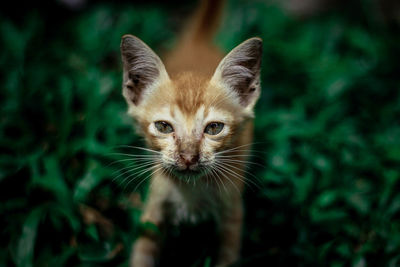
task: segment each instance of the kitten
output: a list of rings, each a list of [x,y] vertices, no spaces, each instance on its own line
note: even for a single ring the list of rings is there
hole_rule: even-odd
[[[223,58],[218,50],[211,43],[223,1],[203,1],[190,25],[178,44],[176,49],[166,57],[165,66],[161,60],[144,42],[132,35],[123,35],[121,43],[121,50],[123,65],[123,94],[128,104],[128,114],[134,118],[137,130],[145,139],[148,147],[154,151],[155,161],[147,202],[141,218],[141,222],[150,222],[160,228],[167,224],[178,225],[183,222],[196,223],[211,216],[218,224],[219,234],[219,248],[216,262],[218,266],[226,266],[237,260],[239,254],[243,213],[241,195],[243,188],[246,153],[252,140],[252,128],[253,108],[260,94],[260,71],[262,48],[261,38],[251,38],[239,45]],[[134,243],[131,263],[133,267],[155,266],[160,249],[160,241],[157,235],[144,234]]]

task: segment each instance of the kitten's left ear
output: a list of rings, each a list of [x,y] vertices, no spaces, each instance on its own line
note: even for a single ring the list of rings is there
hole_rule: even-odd
[[[234,91],[238,96],[240,104],[249,109],[252,109],[256,102],[260,94],[261,89],[260,84],[260,74],[262,51],[262,39],[255,37],[245,41],[232,50],[220,63],[215,72],[212,78],[212,81],[221,83],[230,90]]]
[[[136,106],[140,104],[145,95],[149,93],[156,83],[169,80],[169,78],[161,59],[142,41],[138,38],[132,35],[124,35],[122,38],[120,47],[123,64],[123,94],[129,104],[133,104]]]

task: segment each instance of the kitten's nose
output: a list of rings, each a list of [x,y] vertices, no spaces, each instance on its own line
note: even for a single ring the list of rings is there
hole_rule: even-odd
[[[188,167],[197,163],[199,159],[199,155],[197,154],[185,153],[181,153],[180,156],[182,160],[185,164]]]

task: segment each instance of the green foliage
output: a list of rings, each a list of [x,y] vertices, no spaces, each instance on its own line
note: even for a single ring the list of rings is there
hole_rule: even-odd
[[[249,171],[259,179],[260,188],[248,188],[245,198],[246,208],[242,265],[260,266],[267,261],[271,266],[314,265],[351,266],[395,266],[400,264],[400,168],[400,83],[398,77],[398,61],[400,54],[398,31],[385,26],[375,16],[372,7],[364,3],[358,12],[343,10],[308,19],[293,19],[277,7],[261,2],[230,1],[225,21],[216,42],[227,51],[248,37],[256,35],[264,39],[263,93],[256,110],[255,153],[254,162],[265,167],[250,166]],[[119,145],[140,145],[140,139],[134,134],[131,121],[125,114],[126,106],[121,96],[121,70],[119,54],[119,38],[126,33],[136,34],[157,51],[168,49],[174,37],[172,20],[167,19],[172,11],[165,8],[94,4],[80,12],[75,12],[60,20],[46,17],[46,11],[28,11],[21,22],[4,16],[0,17],[1,54],[0,129],[0,245],[0,266],[126,266],[131,244],[139,231],[140,199],[135,181],[128,185],[121,179],[114,179],[124,162],[112,163],[117,158],[109,153]],[[203,258],[202,265],[211,266],[210,258]]]

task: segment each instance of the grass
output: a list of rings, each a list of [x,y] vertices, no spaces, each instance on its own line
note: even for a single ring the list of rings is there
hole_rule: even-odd
[[[256,109],[255,150],[263,151],[253,161],[265,167],[252,166],[249,170],[260,179],[260,188],[248,188],[244,196],[246,211],[241,266],[262,266],[267,262],[272,266],[398,266],[400,261],[400,87],[398,68],[400,35],[397,26],[383,24],[374,11],[374,5],[368,1],[353,1],[348,7],[306,19],[294,19],[277,7],[260,1],[250,2],[236,0],[228,3],[228,15],[215,42],[226,52],[248,37],[257,35],[264,39],[263,73],[263,92]],[[112,4],[92,2],[81,11],[69,11],[54,2],[55,10],[28,8],[14,15],[3,10],[0,19],[1,54],[0,131],[0,266],[127,266],[130,247],[140,228],[138,221],[145,185],[135,189],[139,182],[124,183],[123,178],[115,179],[116,171],[127,164],[110,164],[120,158],[110,154],[121,145],[141,145],[141,139],[134,134],[121,93],[120,36],[133,32],[157,51],[163,51],[173,46],[177,24],[171,14],[174,10],[161,5],[148,6],[126,3]],[[199,263],[210,267],[210,258],[204,255]]]

